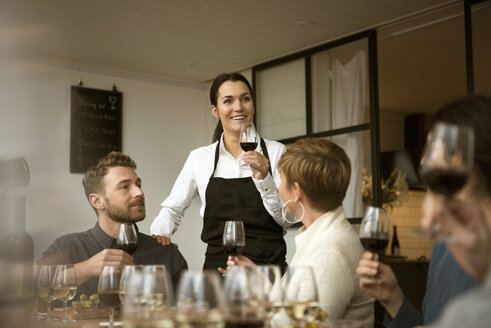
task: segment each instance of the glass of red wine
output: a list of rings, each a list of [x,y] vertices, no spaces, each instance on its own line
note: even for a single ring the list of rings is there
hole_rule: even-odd
[[[249,122],[250,123],[243,123],[241,126],[240,136],[239,141],[240,145],[244,152],[253,151],[257,148],[259,137],[257,133],[253,123]],[[248,164],[242,161],[242,165],[244,166],[248,166]]]
[[[120,281],[121,275],[121,271],[119,267],[111,266],[103,266],[102,270],[99,277],[98,286],[98,292],[100,301],[103,306],[110,309],[109,320],[109,327],[114,327],[114,309],[121,304],[119,293]]]
[[[423,181],[430,191],[440,196],[442,201],[446,198],[451,198],[465,186],[473,169],[474,155],[474,137],[473,128],[466,126],[462,126],[441,122],[437,122],[429,134],[426,146],[421,160],[420,175]],[[449,240],[450,236],[445,236],[441,234],[438,226],[433,226],[430,231],[419,229],[412,229],[411,233],[419,237],[428,238],[435,238],[441,240]]]
[[[226,253],[233,256],[242,254],[245,247],[245,235],[243,223],[242,221],[227,221],[225,224],[223,236],[223,240],[222,244]]]
[[[360,225],[359,232],[360,240],[365,250],[377,254],[384,252],[388,245],[390,234],[390,218],[387,210],[379,207],[368,206]]]
[[[131,255],[136,252],[138,245],[138,239],[136,230],[134,224],[128,223],[121,223],[120,228],[116,242],[117,248],[122,250],[126,252]]]

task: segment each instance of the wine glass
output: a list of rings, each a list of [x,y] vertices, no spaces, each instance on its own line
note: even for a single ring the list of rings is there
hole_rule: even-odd
[[[126,252],[131,255],[137,250],[138,244],[138,239],[136,229],[134,224],[126,223],[121,223],[118,235],[116,242],[117,248],[122,250]]]
[[[365,214],[360,224],[359,233],[361,243],[367,251],[377,254],[384,252],[388,245],[390,233],[390,218],[387,210],[379,207],[368,206],[365,212]]]
[[[222,296],[223,292],[220,283],[219,275],[214,271],[205,270],[204,272],[198,272],[188,271],[183,274],[180,280],[177,292],[177,307],[175,320],[178,327],[184,328],[187,327],[224,327],[223,301]]]
[[[150,265],[143,266],[143,270],[135,270],[128,281],[123,304],[123,320],[124,326],[133,327],[173,327],[173,314],[171,309],[173,294],[172,285],[166,268],[162,265]]]
[[[279,265],[258,265],[253,267],[263,278],[261,287],[266,298],[265,301],[265,309],[267,314],[268,322],[268,326],[270,326],[271,320],[275,314],[282,306],[283,296],[283,292],[281,284],[281,271]]]
[[[55,298],[63,302],[63,322],[76,321],[74,320],[68,320],[67,315],[67,303],[72,300],[75,296],[77,292],[77,278],[75,268],[73,265],[57,265],[55,270],[53,288],[54,286],[54,294]]]
[[[37,289],[39,297],[44,300],[47,304],[47,315],[46,320],[51,321],[51,302],[55,299],[53,281],[53,277],[56,266],[50,265],[42,265],[39,270]]]
[[[245,247],[245,235],[243,223],[242,221],[226,221],[224,229],[223,238],[223,242],[222,242],[225,252],[229,255],[233,255],[233,256],[242,254]]]
[[[119,290],[120,281],[121,275],[121,271],[119,267],[111,266],[103,266],[102,270],[99,277],[98,288],[98,292],[100,301],[103,306],[110,309],[109,320],[109,327],[114,327],[114,308],[120,305]]]
[[[36,320],[40,320],[43,316],[42,314],[38,312],[38,303],[39,297],[37,288],[39,277],[39,273],[41,266],[39,265],[34,264],[33,266],[32,277],[32,287],[31,291],[32,301],[32,306],[31,315],[32,319]]]
[[[128,287],[130,280],[131,282],[132,275],[136,272],[142,272],[144,267],[143,265],[125,265],[123,269],[121,276],[119,288],[119,297],[121,302],[123,303]]]
[[[233,266],[229,269],[225,278],[224,297],[227,306],[226,321],[226,327],[263,327],[267,318],[265,307],[265,302],[266,296],[263,291],[262,287],[264,276],[260,275],[253,267],[245,266]]]
[[[257,148],[259,137],[257,133],[253,123],[249,122],[250,123],[243,123],[241,126],[239,141],[240,145],[244,152],[251,151],[255,150]],[[242,166],[247,166],[249,165],[242,160]]]
[[[421,160],[420,175],[423,181],[430,191],[440,196],[442,202],[446,198],[450,198],[463,188],[468,180],[473,168],[474,156],[474,135],[472,127],[450,124],[441,122],[437,122],[429,134],[426,146]],[[447,240],[452,238],[441,234],[438,226],[433,226],[430,231],[419,229],[411,229],[411,234],[425,238],[435,238],[441,240]]]
[[[318,290],[313,270],[311,267],[305,267],[299,266],[297,267],[290,267],[288,271],[285,274],[283,283],[284,293],[284,307],[289,317],[294,323],[298,323],[300,326],[304,326],[315,321],[320,311],[319,304]]]

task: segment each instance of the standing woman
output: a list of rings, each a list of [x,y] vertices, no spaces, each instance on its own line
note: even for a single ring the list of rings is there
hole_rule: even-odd
[[[198,192],[202,203],[200,213],[204,220],[201,238],[208,245],[203,269],[211,269],[215,270],[219,267],[226,267],[227,256],[222,246],[222,239],[225,222],[229,220],[243,221],[246,238],[245,255],[257,263],[270,264],[278,264],[285,270],[286,245],[283,238],[284,232],[283,227],[290,225],[281,215],[281,203],[277,188],[280,184],[281,180],[277,167],[278,162],[285,150],[285,146],[277,142],[262,139],[254,151],[244,152],[239,143],[240,128],[243,123],[252,122],[254,111],[252,88],[246,78],[238,73],[229,73],[216,76],[210,89],[210,98],[212,113],[219,121],[213,137],[214,142],[210,145],[193,150],[190,154],[169,195],[162,204],[162,209],[151,225],[151,234],[163,245],[170,243],[170,236],[177,230],[185,211]],[[249,165],[241,165],[242,160]]]

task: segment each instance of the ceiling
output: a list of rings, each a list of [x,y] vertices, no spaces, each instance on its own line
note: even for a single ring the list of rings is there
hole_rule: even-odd
[[[56,0],[0,0],[0,53],[12,55],[61,66],[95,71],[120,76],[148,79],[157,81],[198,84],[211,79],[219,73],[246,69],[263,62],[344,36],[440,5],[457,2],[445,0],[217,0],[87,0],[82,1]]]

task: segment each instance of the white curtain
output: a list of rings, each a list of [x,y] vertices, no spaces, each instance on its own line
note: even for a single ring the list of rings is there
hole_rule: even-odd
[[[359,50],[354,57],[349,62],[344,65],[338,60],[334,58],[329,75],[331,82],[331,98],[332,128],[334,129],[346,127],[363,123],[363,117],[365,101],[366,62],[365,61],[366,56],[364,50]],[[332,139],[345,150],[351,161],[351,181],[345,198],[343,204],[347,217],[362,217],[363,213],[362,192],[361,188],[363,159],[363,143],[362,132],[350,133],[336,136]]]

